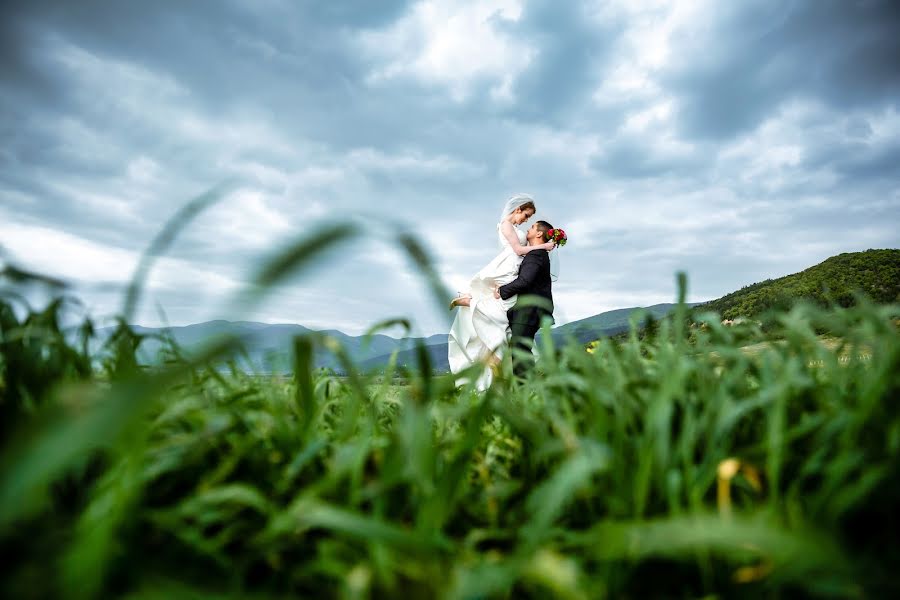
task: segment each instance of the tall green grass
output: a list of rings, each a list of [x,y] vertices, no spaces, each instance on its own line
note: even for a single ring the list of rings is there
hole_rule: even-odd
[[[252,597],[443,598],[761,597],[885,597],[899,592],[896,507],[900,502],[900,440],[898,307],[866,304],[829,310],[800,306],[777,316],[779,341],[746,353],[741,346],[764,338],[751,322],[726,328],[710,313],[689,327],[683,303],[677,318],[660,322],[653,336],[601,341],[589,352],[576,343],[557,348],[546,334],[541,360],[527,381],[513,381],[508,366],[487,393],[455,387],[451,377],[434,375],[423,347],[418,368],[370,375],[357,369],[334,339],[312,335],[294,340],[294,380],[263,379],[220,367],[240,346],[240,340],[220,340],[188,359],[170,344],[163,367],[144,368],[134,356],[141,341],[123,319],[101,362],[88,355],[89,322],[76,337],[61,328],[62,301],[42,311],[13,310],[14,298],[0,299],[0,406],[3,436],[0,464],[0,546],[5,557],[0,587],[5,597]],[[272,287],[356,233],[352,226],[336,225],[273,256],[235,305],[251,304]],[[411,234],[400,234],[398,244],[440,297],[442,290],[427,255]],[[313,369],[315,347],[335,352],[347,375],[339,377]],[[147,258],[125,303],[131,315],[152,259]],[[822,344],[822,330],[837,342]]]

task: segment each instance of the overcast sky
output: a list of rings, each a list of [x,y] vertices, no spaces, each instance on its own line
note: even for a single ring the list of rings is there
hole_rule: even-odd
[[[122,290],[140,254],[167,219],[190,199],[226,181],[232,186],[218,205],[199,216],[156,266],[138,322],[159,325],[159,306],[172,324],[186,324],[224,317],[295,323],[357,334],[385,316],[412,315],[421,334],[447,331],[447,311],[435,306],[404,257],[377,237],[356,243],[315,272],[273,292],[262,306],[242,314],[226,313],[227,300],[242,287],[265,256],[326,220],[348,217],[398,220],[415,230],[427,244],[449,289],[456,292],[497,252],[495,221],[508,195],[525,191],[535,197],[539,216],[567,230],[572,241],[560,251],[562,277],[554,288],[559,324],[613,309],[674,301],[676,270],[688,271],[691,301],[711,299],[760,280],[797,272],[839,253],[900,245],[900,1],[839,0],[562,2],[558,0],[294,1],[286,0],[111,2],[3,1],[0,16],[0,243],[7,260],[69,280],[97,318],[120,310]]]

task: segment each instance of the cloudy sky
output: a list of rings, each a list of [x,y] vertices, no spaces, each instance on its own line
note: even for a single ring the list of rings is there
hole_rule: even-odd
[[[445,331],[448,321],[402,255],[376,235],[354,243],[311,274],[274,291],[262,305],[239,315],[225,308],[267,255],[326,221],[351,217],[369,223],[375,232],[396,221],[414,229],[428,246],[449,289],[457,290],[496,253],[496,219],[508,195],[526,191],[536,198],[539,216],[567,230],[572,241],[560,251],[564,272],[554,290],[560,324],[618,308],[674,301],[674,272],[688,271],[691,301],[709,300],[748,284],[801,270],[839,253],[900,245],[900,3],[890,0],[627,1],[479,0],[370,1],[252,0],[123,2],[5,1],[0,9],[0,241],[6,261],[70,280],[95,317],[115,315],[137,259],[170,216],[192,198],[226,182],[228,191],[217,205],[199,216],[155,267],[138,322],[184,324],[223,317],[294,323],[358,333],[380,318],[409,314],[422,334]]]

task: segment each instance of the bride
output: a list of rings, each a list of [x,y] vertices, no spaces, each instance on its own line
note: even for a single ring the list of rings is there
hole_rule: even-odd
[[[552,242],[526,247],[526,234],[516,227],[526,222],[535,214],[536,208],[532,197],[518,193],[506,202],[497,227],[501,252],[471,279],[468,293],[451,301],[450,308],[460,307],[450,331],[448,342],[448,358],[451,371],[457,374],[476,363],[485,364],[484,370],[476,382],[477,389],[483,390],[490,386],[492,379],[491,367],[498,364],[503,355],[503,349],[507,342],[508,318],[506,312],[516,304],[516,296],[505,300],[494,298],[495,289],[516,279],[522,259],[527,253],[536,250],[552,250],[556,245]],[[460,379],[456,382],[461,385],[468,382],[464,379]]]

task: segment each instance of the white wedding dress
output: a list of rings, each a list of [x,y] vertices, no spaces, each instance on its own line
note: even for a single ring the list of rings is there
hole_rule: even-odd
[[[502,286],[516,279],[523,258],[514,252],[498,224],[497,231],[502,251],[471,280],[469,292],[472,298],[469,307],[460,306],[449,334],[448,345],[448,357],[451,370],[455,375],[477,363],[485,364],[484,369],[476,382],[476,388],[483,391],[489,387],[492,381],[492,372],[487,362],[491,354],[500,360],[508,344],[509,330],[507,311],[515,305],[517,296],[504,300],[494,298],[494,288],[498,285]],[[526,234],[515,228],[521,246],[526,244]],[[459,378],[456,385],[468,383],[464,378]]]

